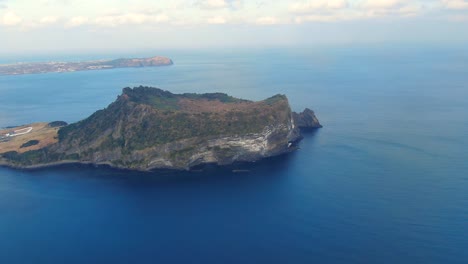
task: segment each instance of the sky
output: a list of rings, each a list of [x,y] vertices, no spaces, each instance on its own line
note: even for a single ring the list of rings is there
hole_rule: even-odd
[[[468,44],[468,0],[269,0],[172,0],[168,1],[148,0],[0,0],[0,54],[11,54],[29,52],[61,52],[65,51],[155,49],[178,48],[182,49],[195,48],[251,47],[255,48],[285,46],[389,44]]]

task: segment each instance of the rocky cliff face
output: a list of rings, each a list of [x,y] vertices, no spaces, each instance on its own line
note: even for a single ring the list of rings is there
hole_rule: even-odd
[[[255,102],[234,98],[222,93],[202,94],[175,94],[151,87],[138,87],[133,89],[125,88],[116,101],[103,110],[98,111],[85,120],[61,128],[58,133],[59,142],[32,153],[25,153],[21,155],[3,155],[4,163],[20,167],[40,166],[50,164],[74,162],[100,164],[107,164],[114,167],[141,170],[150,170],[159,168],[182,169],[189,169],[195,166],[209,163],[225,165],[241,161],[252,161],[289,152],[295,150],[301,138],[298,123],[304,127],[313,123],[315,127],[318,122],[314,114],[312,120],[309,111],[298,114],[293,113],[285,96],[277,95],[262,101]]]

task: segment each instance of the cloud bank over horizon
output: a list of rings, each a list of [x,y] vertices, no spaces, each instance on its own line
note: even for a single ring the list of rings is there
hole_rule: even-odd
[[[62,47],[79,48],[76,42],[77,38],[87,47],[103,48],[109,45],[118,48],[112,41],[123,41],[126,47],[145,47],[144,43],[131,43],[127,38],[144,39],[147,46],[178,47],[189,46],[212,46],[230,44],[234,46],[289,44],[382,42],[387,41],[420,41],[464,42],[468,40],[462,33],[468,24],[468,0],[283,0],[273,1],[251,0],[183,0],[163,1],[139,0],[128,1],[102,0],[98,1],[84,0],[48,0],[22,1],[0,0],[0,33],[6,41],[0,44],[0,48],[9,48],[15,50],[27,49],[27,43],[35,42],[39,46],[51,49],[56,46]],[[156,35],[160,36],[159,41],[152,39]]]

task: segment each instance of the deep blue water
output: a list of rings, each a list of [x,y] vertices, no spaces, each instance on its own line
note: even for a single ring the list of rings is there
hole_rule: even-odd
[[[299,151],[249,166],[251,172],[235,174],[226,169],[213,169],[199,173],[169,172],[139,173],[101,168],[73,166],[27,171],[0,168],[0,263],[16,264],[21,263],[468,263],[468,50],[443,48],[424,49],[410,48],[320,48],[322,49],[175,51],[158,52],[173,58],[175,65],[170,67],[14,76],[0,76],[0,127],[39,121],[65,120],[73,123],[110,104],[125,86],[150,85],[176,92],[224,92],[247,99],[262,99],[277,93],[287,94],[294,110],[312,107],[325,127],[315,132],[306,134]],[[0,62],[12,62],[19,58],[0,58]],[[103,57],[125,56],[129,54],[107,54]],[[142,52],[134,55],[147,56],[155,53]],[[62,58],[83,58],[77,55]]]

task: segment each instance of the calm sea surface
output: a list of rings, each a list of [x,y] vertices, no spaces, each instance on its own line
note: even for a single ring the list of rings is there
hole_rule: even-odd
[[[13,76],[0,76],[0,127],[43,121],[61,120],[75,122],[109,105],[126,86],[151,85],[175,92],[225,92],[238,97],[257,100],[279,93],[287,94],[294,111],[309,107],[315,110],[325,128],[305,135],[300,150],[292,154],[247,166],[251,172],[236,174],[222,168],[196,173],[168,172],[138,173],[100,168],[73,166],[27,171],[0,168],[0,263],[249,263],[468,263],[468,50],[400,48],[322,48],[322,49],[178,51],[143,52],[139,54],[111,54],[87,56],[65,56],[54,58],[66,60],[108,57],[164,55],[171,57],[176,65],[168,67]],[[0,64],[21,60],[48,60],[48,57],[0,58]]]

